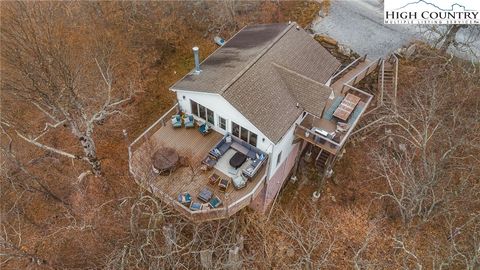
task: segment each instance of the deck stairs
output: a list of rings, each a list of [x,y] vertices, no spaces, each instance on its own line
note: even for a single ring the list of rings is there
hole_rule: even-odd
[[[319,174],[323,174],[324,173],[327,166],[327,163],[329,159],[331,154],[328,152],[322,149],[321,148],[315,160],[315,165],[317,169]]]
[[[361,136],[365,136],[369,133],[373,132],[375,124],[382,120],[382,116],[376,113],[372,113],[380,106],[387,106],[392,107],[396,106],[397,93],[397,89],[398,58],[393,54],[385,60],[383,60],[378,73],[378,92],[373,94],[378,96],[377,106],[366,112],[362,120],[358,123],[356,128],[351,135],[351,139],[357,139]]]
[[[395,96],[395,79],[396,81],[395,66],[391,62],[387,61],[384,62],[383,79],[383,87],[382,104],[389,104],[393,102],[396,97]],[[381,88],[382,78],[382,74],[383,73],[379,72],[379,80],[378,78],[379,85],[379,89]]]

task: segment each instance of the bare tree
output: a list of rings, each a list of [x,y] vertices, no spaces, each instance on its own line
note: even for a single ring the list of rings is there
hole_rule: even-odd
[[[439,48],[442,53],[446,53],[448,49],[453,48],[459,52],[464,53],[470,56],[478,62],[480,46],[480,29],[477,25],[455,24],[450,25],[424,25],[420,26],[420,32],[432,43],[435,48]]]
[[[100,36],[72,38],[73,31],[86,29],[75,29],[75,25],[66,25],[69,3],[36,3],[14,2],[6,4],[7,15],[2,24],[2,57],[5,71],[2,82],[3,88],[15,100],[23,102],[36,109],[38,114],[34,120],[44,122],[43,130],[30,123],[19,123],[12,114],[2,121],[14,129],[18,137],[37,147],[71,159],[81,159],[87,161],[95,175],[101,175],[101,167],[94,139],[94,127],[104,122],[109,116],[120,113],[119,107],[129,100],[132,86],[128,81],[115,79],[115,72],[119,69],[114,39]],[[69,127],[71,133],[76,139],[83,150],[83,154],[70,152],[43,142],[50,132],[62,126]]]
[[[288,262],[288,260],[281,260],[282,263],[294,268],[303,269],[320,269],[329,267],[329,257],[335,246],[335,238],[331,231],[330,224],[322,219],[321,210],[305,201],[305,207],[294,214],[282,211],[280,208],[275,215],[275,222],[273,226],[274,230],[282,232],[286,236],[288,240],[283,243],[289,251],[294,253],[292,255],[293,262]]]
[[[478,95],[474,95],[475,88],[472,83],[460,88],[452,86],[453,75],[444,76],[436,67],[429,67],[422,73],[422,77],[427,78],[417,83],[415,88],[409,89],[397,110],[387,109],[386,116],[378,125],[388,130],[382,138],[385,147],[373,151],[374,167],[377,175],[386,181],[388,192],[378,192],[379,198],[389,198],[395,205],[406,224],[415,217],[420,217],[425,221],[431,217],[435,210],[448,206],[455,197],[456,182],[451,175],[463,169],[473,169],[465,164],[477,164],[474,157],[475,147],[472,142],[478,141],[479,122],[472,119],[480,112],[475,111],[475,104],[478,100]],[[468,74],[464,74],[465,80],[473,83],[479,79],[470,79]]]

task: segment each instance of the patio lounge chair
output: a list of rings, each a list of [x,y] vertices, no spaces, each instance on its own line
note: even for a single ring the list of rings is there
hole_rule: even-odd
[[[181,117],[180,115],[173,115],[171,121],[173,127],[176,128],[180,127],[182,126],[182,122]]]
[[[236,189],[240,189],[245,187],[247,182],[247,178],[244,177],[243,174],[240,174],[240,175],[233,177],[232,181],[235,188]]]
[[[209,170],[213,168],[217,162],[217,160],[211,156],[209,155],[208,155],[202,160],[202,164],[206,165],[207,168],[205,169]]]
[[[185,192],[178,195],[178,202],[182,204],[187,206],[190,205],[191,201],[191,195],[187,192]]]
[[[222,202],[218,197],[214,196],[209,202],[210,207],[213,208],[218,208],[222,203]]]
[[[211,128],[209,127],[207,123],[204,123],[200,125],[198,129],[201,134],[205,136],[206,135],[210,133],[211,132]]]
[[[184,116],[184,124],[185,128],[193,128],[195,125],[195,120],[193,116],[194,115],[190,115],[188,114]]]
[[[221,179],[218,186],[219,186],[219,188],[222,192],[226,192],[227,189],[229,185],[230,181],[229,179]]]
[[[219,180],[220,180],[220,176],[214,173],[215,174],[212,174],[209,178],[209,184],[214,185],[216,185]]]
[[[190,209],[193,211],[203,210],[202,209],[202,204],[198,202],[194,202],[190,205]]]

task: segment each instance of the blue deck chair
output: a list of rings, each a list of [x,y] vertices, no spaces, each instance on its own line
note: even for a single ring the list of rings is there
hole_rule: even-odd
[[[185,192],[178,195],[178,202],[184,205],[189,206],[191,202],[191,195],[187,192]]]
[[[190,209],[193,211],[197,211],[202,209],[202,204],[198,202],[195,202],[190,205]]]
[[[172,124],[173,127],[177,128],[182,126],[182,121],[180,115],[173,115],[171,120]]]
[[[218,197],[214,196],[209,202],[210,207],[213,208],[218,208],[222,203],[222,202]]]
[[[195,120],[193,116],[194,115],[186,115],[184,119],[184,124],[185,128],[193,128],[195,124]]]
[[[198,129],[201,134],[204,135],[205,135],[211,132],[211,128],[209,127],[207,123],[203,123]]]

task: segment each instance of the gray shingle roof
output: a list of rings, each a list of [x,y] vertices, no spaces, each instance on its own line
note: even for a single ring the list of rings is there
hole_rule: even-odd
[[[206,59],[201,66],[202,71],[199,75],[189,74],[170,88],[174,90],[184,90],[210,92],[220,94],[238,110],[273,142],[277,143],[304,110],[319,116],[332,89],[324,85],[341,64],[331,54],[302,29],[297,29],[295,24],[250,25],[238,33],[223,46]]]
[[[200,65],[202,71],[199,75],[193,73],[194,69],[170,88],[174,90],[184,90],[215,93],[220,93],[239,75],[240,75],[280,37],[285,32],[293,25],[286,24],[266,24],[262,25],[256,25],[246,26],[236,34],[222,46],[204,60]]]

